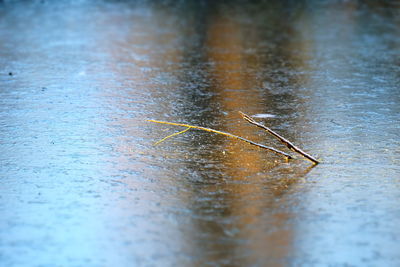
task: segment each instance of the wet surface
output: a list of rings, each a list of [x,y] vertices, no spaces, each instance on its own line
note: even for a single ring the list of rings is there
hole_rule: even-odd
[[[334,1],[328,3],[295,1],[284,4],[279,1],[246,3],[235,1],[223,3],[192,1],[183,2],[65,1],[32,1],[12,2],[4,1],[0,6],[0,246],[0,266],[50,266],[56,263],[61,266],[252,266],[308,265],[393,266],[400,264],[400,175],[400,112],[399,81],[400,9],[393,3]],[[193,130],[155,146],[154,142],[183,128],[148,123],[147,118],[200,125],[230,132],[281,149],[286,149],[265,133],[241,120],[238,110],[254,116],[324,162],[313,168],[309,162],[299,159],[287,163],[278,156],[245,144],[212,134]]]

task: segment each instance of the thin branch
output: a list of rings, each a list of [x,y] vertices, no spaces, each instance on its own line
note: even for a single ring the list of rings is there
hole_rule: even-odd
[[[266,126],[262,124],[257,122],[252,118],[244,113],[239,111],[243,118],[244,119],[250,123],[259,127],[265,130],[269,133],[274,136],[284,144],[291,150],[296,152],[300,154],[304,157],[316,164],[320,163],[319,161],[296,146],[291,142],[282,136],[272,130]]]
[[[252,141],[239,136],[234,135],[226,132],[216,130],[209,128],[204,127],[185,124],[168,122],[164,121],[152,120],[147,120],[150,122],[178,126],[186,127],[189,128],[185,130],[192,129],[202,130],[204,131],[211,132],[223,135],[232,138],[240,140],[248,143],[261,148],[269,150],[277,154],[279,154],[287,158],[288,159],[293,159],[291,158],[293,157],[286,153],[271,147],[266,146]]]
[[[160,140],[155,143],[154,145],[157,145],[169,138],[173,137],[180,134],[184,133],[189,130],[190,130],[190,127],[186,128],[186,129],[179,132],[177,132],[167,136]]]

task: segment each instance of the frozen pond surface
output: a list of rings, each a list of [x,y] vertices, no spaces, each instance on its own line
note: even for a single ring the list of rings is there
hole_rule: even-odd
[[[0,8],[0,266],[120,266],[254,266],[307,265],[400,266],[400,65],[400,9],[394,4],[371,1],[325,1],[259,2],[251,4],[240,1],[221,3],[217,1],[172,1],[163,3],[148,1],[2,1]],[[310,163],[299,159],[287,163],[279,157],[251,146],[211,134],[192,130],[154,147],[154,142],[183,128],[152,124],[145,119],[155,119],[200,125],[226,131],[283,149],[279,143],[263,132],[241,120],[238,110],[252,114],[324,162],[310,170]]]

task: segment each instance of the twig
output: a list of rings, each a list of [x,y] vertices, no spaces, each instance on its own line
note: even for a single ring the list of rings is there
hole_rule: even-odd
[[[320,162],[316,159],[302,150],[296,146],[291,142],[282,136],[272,130],[266,126],[262,124],[257,122],[252,118],[244,113],[239,111],[243,118],[244,119],[250,123],[259,127],[265,130],[269,133],[277,138],[291,150],[296,152],[300,154],[304,157],[311,161],[315,164],[319,164]]]
[[[238,139],[258,147],[269,150],[277,154],[283,155],[287,159],[293,159],[291,158],[293,157],[286,153],[271,147],[266,146],[252,141],[239,136],[234,135],[226,132],[216,130],[209,128],[204,127],[185,124],[168,122],[164,121],[152,120],[147,120],[150,122],[172,125],[177,126],[187,127],[188,129],[183,130],[186,131],[189,129],[194,129],[201,130],[209,132],[211,132],[219,134],[224,135],[231,138]],[[167,137],[161,140],[162,141],[168,138],[183,132],[184,131],[177,133]]]
[[[180,134],[184,133],[189,130],[190,130],[190,127],[186,128],[186,129],[179,132],[177,132],[167,136],[160,140],[153,144],[156,145],[157,145],[169,138],[173,137]]]

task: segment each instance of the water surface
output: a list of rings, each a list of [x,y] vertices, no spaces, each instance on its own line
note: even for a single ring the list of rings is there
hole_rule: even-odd
[[[269,266],[304,265],[399,266],[400,182],[400,113],[399,80],[400,11],[394,3],[339,1],[326,2],[294,1],[215,2],[211,1],[82,1],[3,1],[0,5],[0,212],[0,265],[9,266],[140,266]],[[155,146],[154,142],[183,128],[149,123],[145,119],[156,119],[205,126],[229,132],[284,150],[279,142],[240,118],[238,110],[251,114],[324,162],[316,167],[299,157],[288,163],[278,155],[217,135],[193,130]]]

